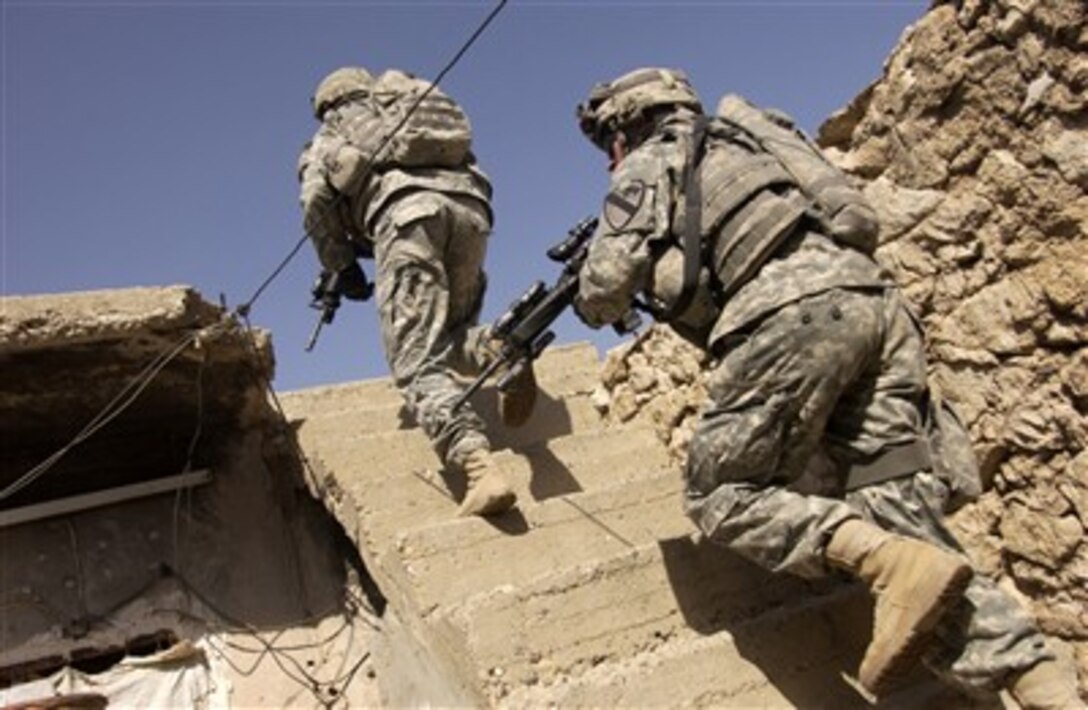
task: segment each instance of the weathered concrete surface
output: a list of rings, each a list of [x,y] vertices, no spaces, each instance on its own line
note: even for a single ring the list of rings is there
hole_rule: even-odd
[[[212,482],[200,487],[0,528],[0,706],[8,687],[65,666],[103,671],[127,653],[145,652],[152,634],[162,635],[156,646],[186,639],[206,641],[208,663],[229,683],[234,704],[252,707],[327,707],[326,701],[370,706],[378,701],[371,668],[365,662],[371,623],[347,545],[337,546],[343,535],[321,506],[309,497],[297,457],[266,400],[262,381],[271,376],[271,353],[265,333],[248,333],[189,288],[171,287],[7,298],[0,300],[0,425],[4,434],[0,462],[0,511],[207,467]],[[26,481],[26,486],[10,494],[15,481]]]
[[[185,465],[200,469],[238,430],[239,419],[265,406],[262,389],[255,385],[254,377],[271,377],[271,353],[265,333],[256,333],[252,341],[243,337],[235,323],[189,288],[179,286],[3,298],[0,314],[0,362],[5,374],[0,396],[0,428],[7,438],[0,459],[0,488],[12,484],[16,471],[27,471],[86,431],[103,411],[111,417],[110,423],[79,444],[79,456],[63,456],[33,488],[13,495],[5,504],[25,502],[36,495],[72,495],[90,486],[99,488],[180,472]],[[199,441],[191,447],[197,420],[203,425]]]
[[[591,396],[601,377],[595,349],[575,344],[547,350],[536,366],[544,405],[520,432],[504,432],[494,413],[494,393],[485,388],[476,401],[497,442],[510,446],[495,455],[511,471],[519,492],[519,509],[490,520],[455,518],[464,483],[442,471],[424,435],[396,412],[395,394],[383,380],[290,393],[280,396],[305,454],[318,473],[316,491],[356,543],[374,579],[388,601],[397,632],[382,640],[376,663],[385,705],[396,706],[428,704],[515,707],[637,705],[707,707],[735,705],[862,707],[865,703],[839,676],[855,668],[868,637],[870,603],[858,589],[770,575],[720,549],[698,542],[680,507],[681,484],[676,461],[646,423],[608,423],[592,409]],[[906,708],[933,701],[934,685],[921,682],[897,701]]]

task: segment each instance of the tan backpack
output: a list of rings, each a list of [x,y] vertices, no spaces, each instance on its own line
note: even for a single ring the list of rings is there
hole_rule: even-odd
[[[811,202],[816,216],[823,224],[829,235],[842,243],[870,254],[876,249],[879,226],[878,217],[862,193],[851,185],[845,174],[829,162],[817,146],[797,127],[789,116],[777,110],[766,110],[756,107],[740,96],[728,94],[721,99],[717,107],[716,117],[747,134],[765,151],[776,158],[794,180],[801,191]]]
[[[324,119],[326,126],[343,143],[325,159],[330,182],[338,191],[351,193],[360,190],[372,174],[390,168],[458,168],[472,161],[470,124],[462,109],[437,87],[397,70],[389,70],[381,75],[366,93],[327,112]]]
[[[376,160],[376,167],[394,166],[403,167],[440,167],[453,168],[465,165],[471,154],[471,126],[463,110],[437,86],[397,70],[390,70],[382,74],[375,82],[370,99],[375,116],[381,122],[377,133],[383,138],[393,135]]]

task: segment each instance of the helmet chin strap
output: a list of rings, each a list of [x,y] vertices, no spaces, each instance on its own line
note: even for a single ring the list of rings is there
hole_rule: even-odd
[[[616,132],[609,147],[609,172],[613,172],[620,165],[627,154],[628,143],[626,133],[622,130]]]

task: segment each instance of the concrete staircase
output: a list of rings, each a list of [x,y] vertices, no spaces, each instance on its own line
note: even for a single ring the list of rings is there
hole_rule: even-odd
[[[519,430],[504,430],[497,418],[494,391],[484,388],[473,403],[488,422],[497,454],[516,475],[519,509],[495,519],[455,518],[464,483],[445,475],[424,434],[403,417],[399,395],[387,379],[373,380],[283,394],[282,401],[302,448],[322,481],[316,492],[356,544],[369,571],[389,603],[382,648],[375,650],[384,697],[390,706],[450,705],[488,707],[605,706],[862,708],[867,705],[840,677],[856,667],[867,638],[871,606],[856,588],[814,584],[768,574],[726,551],[698,542],[681,510],[679,472],[649,429],[605,426],[589,400],[599,369],[598,353],[591,345],[577,344],[549,349],[536,366],[542,392],[532,419]],[[903,707],[933,703],[932,688],[906,690],[888,704]]]

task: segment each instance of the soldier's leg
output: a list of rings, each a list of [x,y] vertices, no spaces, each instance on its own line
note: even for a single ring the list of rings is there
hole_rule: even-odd
[[[478,374],[487,364],[490,352],[486,346],[488,327],[477,325],[487,285],[484,263],[490,230],[490,220],[486,208],[477,201],[470,198],[448,197],[449,228],[443,235],[445,242],[435,247],[441,249],[448,280],[450,297],[448,325],[451,345],[448,355],[448,364],[460,373],[470,375]]]
[[[468,198],[451,198],[449,209],[451,221],[445,253],[445,264],[450,286],[450,323],[451,331],[450,366],[462,374],[477,375],[497,354],[497,345],[491,341],[489,326],[476,325],[487,283],[482,266],[490,222],[487,210],[478,202]],[[509,381],[499,397],[498,408],[503,421],[507,426],[519,426],[525,423],[532,411],[536,397],[536,383],[531,363],[524,363],[519,374]]]
[[[936,629],[934,645],[923,659],[934,672],[961,687],[997,691],[1015,676],[1042,661],[1054,658],[1043,636],[1027,612],[1009,595],[988,578],[975,574],[959,604]],[[928,471],[917,475],[863,488],[849,494],[848,501],[868,519],[886,530],[928,541],[962,554],[962,548],[942,521],[944,503],[948,493],[947,486]]]
[[[448,198],[438,194],[419,192],[399,200],[383,213],[375,229],[376,290],[384,349],[394,381],[404,395],[408,409],[431,440],[443,461],[457,463],[468,451],[489,447],[482,420],[467,406],[453,413],[452,405],[463,389],[449,369],[454,350],[454,315],[464,319],[464,313],[454,313],[453,306],[463,311],[468,287],[459,280],[455,305],[445,258],[452,226]]]
[[[958,608],[946,616],[935,632],[939,642],[926,660],[933,670],[967,687],[995,690],[1011,677],[1052,656],[1035,624],[1019,604],[990,580],[977,575],[971,581]],[[879,371],[873,375],[871,391],[846,395],[828,435],[836,442],[870,452],[878,441],[901,439],[902,428],[891,428],[896,421],[917,429],[916,436],[922,436],[921,416],[917,409],[918,393],[925,387],[926,365],[920,328],[910,315],[897,291],[888,291],[885,300],[886,327]],[[870,520],[886,530],[925,540],[961,554],[962,548],[942,522],[948,487],[928,470],[918,474],[859,489],[847,495],[848,502]]]
[[[375,254],[378,264],[377,290],[384,346],[394,379],[404,395],[409,409],[428,436],[446,465],[466,476],[466,491],[459,513],[463,515],[487,515],[503,512],[514,504],[517,499],[507,474],[493,459],[482,421],[469,405],[454,411],[452,406],[464,388],[454,377],[451,364],[456,349],[462,346],[453,335],[478,311],[480,296],[479,265],[483,257],[486,223],[469,229],[449,197],[432,193],[416,193],[389,207],[377,224]],[[461,248],[474,253],[475,270],[449,269],[449,252]]]
[[[830,416],[843,391],[866,370],[879,352],[881,329],[881,296],[872,294],[834,290],[786,306],[764,317],[751,332],[731,339],[708,381],[710,400],[693,435],[686,468],[688,514],[707,537],[769,569],[815,578],[829,573],[822,552],[830,535],[840,524],[859,515],[840,499],[791,490],[820,446]]]
[[[827,444],[828,431],[838,425],[840,401],[850,392],[871,389],[872,372],[879,372],[885,323],[882,293],[834,290],[785,307],[763,320],[754,332],[727,354],[707,383],[713,399],[693,439],[688,465],[689,513],[707,536],[770,569],[808,576],[825,575],[831,566],[848,571],[865,582],[876,597],[873,637],[859,670],[859,681],[872,692],[881,693],[914,662],[929,633],[970,576],[970,568],[957,557],[935,546],[899,537],[860,520],[859,513],[841,499],[792,490],[820,444]],[[912,421],[885,423],[886,438],[912,438]]]

